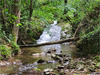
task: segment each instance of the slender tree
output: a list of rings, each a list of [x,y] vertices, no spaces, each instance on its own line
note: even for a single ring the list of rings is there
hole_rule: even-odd
[[[67,7],[64,7],[64,14],[66,14],[67,13],[66,8]],[[69,0],[64,0],[65,6],[66,6],[68,1]]]
[[[29,20],[31,20],[32,15],[34,7],[35,7],[36,0],[32,1],[34,0],[30,0],[30,9]],[[34,2],[34,3],[33,4],[33,2]]]
[[[15,4],[14,8],[15,6],[15,12],[14,12],[16,17],[15,22],[13,26],[13,28],[12,32],[14,37],[14,40],[17,44],[18,34],[19,29],[18,25],[20,22],[20,8],[21,0],[14,0],[14,6]]]
[[[3,19],[2,23],[3,21],[3,26],[5,26],[6,17],[5,12],[4,12],[6,8],[6,4],[5,0],[3,0],[3,4],[2,11],[2,21]]]
[[[31,18],[33,10],[33,5],[32,7],[33,0],[30,0],[30,11],[29,20],[31,20]]]

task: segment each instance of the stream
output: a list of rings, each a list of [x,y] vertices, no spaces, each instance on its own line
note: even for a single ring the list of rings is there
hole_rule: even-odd
[[[60,53],[72,56],[72,57],[75,55],[73,55],[75,51],[75,48],[71,47],[68,43],[66,44],[58,44],[45,46],[37,47],[33,47],[21,48],[22,52],[20,55],[17,55],[8,60],[9,64],[8,62],[8,66],[1,66],[0,69],[0,75],[32,75],[30,74],[34,73],[34,75],[41,75],[41,73],[36,72],[38,71],[42,71],[47,68],[54,68],[58,65],[60,64],[51,58],[51,54],[60,54]],[[61,36],[61,27],[59,26],[57,26],[57,21],[54,21],[53,25],[52,23],[50,29],[48,31],[44,30],[43,33],[37,41],[38,44],[52,41],[59,41]],[[47,62],[42,63],[38,63],[40,59],[42,59],[46,61]]]

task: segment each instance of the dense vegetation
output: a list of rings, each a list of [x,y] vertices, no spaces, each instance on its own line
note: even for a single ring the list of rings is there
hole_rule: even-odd
[[[100,46],[99,48],[100,42],[99,40],[100,36],[100,0],[11,0],[9,1],[5,0],[1,0],[0,3],[0,59],[3,59],[8,58],[15,54],[17,54],[20,50],[19,46],[16,44],[24,44],[35,43],[35,42],[39,37],[45,27],[47,27],[55,20],[59,21],[59,25],[63,23],[70,23],[70,24],[72,28],[72,33],[73,35],[78,27],[79,27],[79,29],[76,35],[74,35],[80,37],[80,41],[78,41],[77,45],[79,49],[77,50],[80,52],[79,50],[85,51],[85,53],[96,53],[100,52]],[[93,43],[92,45],[90,44]],[[89,43],[87,43],[88,41]],[[88,44],[88,46],[86,45]]]

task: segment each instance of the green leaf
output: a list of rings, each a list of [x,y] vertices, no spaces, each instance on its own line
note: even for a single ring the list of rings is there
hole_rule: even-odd
[[[22,25],[23,24],[19,23],[16,25],[18,27]]]

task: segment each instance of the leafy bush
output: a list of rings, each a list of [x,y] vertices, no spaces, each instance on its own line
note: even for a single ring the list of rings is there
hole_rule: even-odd
[[[12,53],[11,51],[12,55],[14,54],[18,54],[19,51],[20,53],[20,49],[18,45],[14,42],[10,42],[9,45],[11,48]]]
[[[100,26],[99,28],[91,32],[90,32],[87,34],[81,37],[81,40],[78,42],[77,47],[80,49],[76,50],[84,55],[93,54],[99,54],[100,52],[100,45],[99,47],[100,43]]]
[[[9,47],[6,45],[0,45],[0,60],[2,60],[6,58],[6,59],[10,57],[11,57],[11,47]]]

